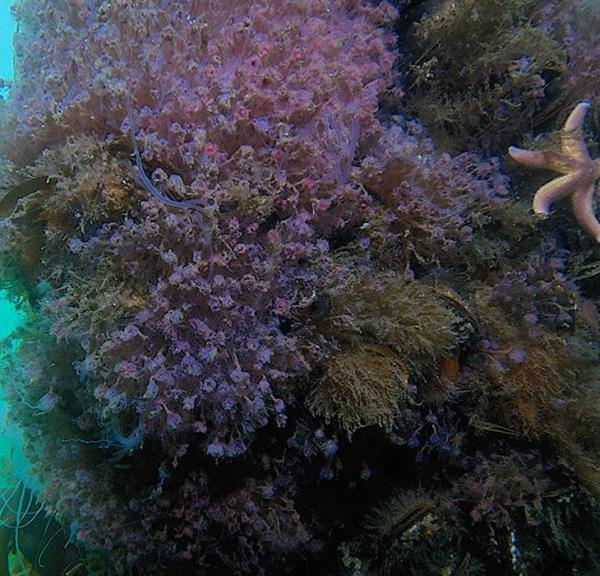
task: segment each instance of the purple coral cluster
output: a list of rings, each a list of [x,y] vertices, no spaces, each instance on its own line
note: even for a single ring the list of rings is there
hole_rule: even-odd
[[[500,305],[504,311],[516,321],[527,327],[533,337],[539,336],[544,326],[555,328],[569,326],[573,323],[574,303],[576,286],[572,279],[566,274],[568,254],[566,250],[560,248],[551,240],[544,244],[539,250],[526,256],[522,264],[498,278],[493,289],[492,300]]]
[[[477,231],[499,216],[508,199],[509,189],[507,177],[500,172],[497,158],[485,161],[473,153],[464,153],[452,158],[449,154],[436,152],[434,144],[419,123],[396,118],[372,147],[361,165],[364,181],[370,191],[385,205],[386,212],[373,220],[384,222],[382,233],[372,232],[378,249],[397,259],[397,267],[404,265],[410,269],[410,262],[444,262],[452,254],[455,258],[473,242]]]
[[[23,0],[13,10],[24,32],[16,38],[17,71],[19,78],[14,95],[15,106],[9,125],[15,127],[14,137],[3,139],[3,151],[11,158],[33,157],[43,147],[76,132],[99,135],[119,131],[128,93],[136,113],[138,133],[145,158],[176,169],[197,196],[202,191],[192,185],[196,177],[223,165],[243,144],[273,154],[280,170],[300,172],[306,167],[323,169],[327,165],[326,150],[336,151],[341,144],[332,132],[331,124],[347,127],[358,120],[363,141],[377,130],[373,115],[377,108],[377,97],[392,79],[393,37],[377,26],[392,20],[395,11],[385,3],[376,8],[360,2],[221,2],[218,6],[207,0],[162,4],[156,1],[145,5],[124,1],[87,3],[41,5],[37,0]]]
[[[14,137],[3,138],[3,151],[16,162],[35,158],[43,147],[62,144],[70,137],[93,136],[115,146],[128,145],[131,130],[137,159],[138,178],[148,190],[145,162],[159,195],[133,193],[122,217],[93,216],[82,198],[52,199],[60,217],[81,218],[75,228],[54,217],[48,224],[46,274],[49,289],[39,302],[57,344],[69,343],[72,361],[58,389],[64,411],[49,414],[46,422],[30,420],[26,404],[17,409],[33,437],[56,419],[68,419],[67,427],[40,448],[51,460],[46,470],[44,497],[50,510],[73,527],[80,542],[126,553],[128,564],[149,556],[175,562],[205,563],[203,546],[211,521],[230,531],[239,571],[257,571],[266,552],[260,540],[296,552],[309,538],[293,505],[293,491],[255,439],[265,426],[285,427],[300,376],[306,375],[325,354],[325,346],[314,339],[307,313],[316,296],[345,272],[333,265],[328,238],[337,230],[364,223],[373,201],[351,174],[358,146],[378,138],[384,127],[376,117],[378,96],[393,84],[393,8],[357,2],[223,2],[151,3],[143,8],[131,2],[41,4],[24,0],[14,9],[23,31],[16,39],[19,75],[5,127],[15,126]],[[259,460],[259,480],[218,493],[214,478],[200,496],[197,471],[240,457]],[[131,499],[125,512],[116,510],[114,492],[122,466],[150,466],[141,496]],[[188,538],[162,540],[161,508],[186,510]],[[54,170],[58,189],[71,189],[73,173],[84,181],[94,161]],[[23,346],[21,359],[35,366],[48,360]],[[227,564],[227,545],[215,546],[209,557]],[[201,220],[191,201],[210,203],[212,213]],[[249,519],[233,521],[241,502]],[[85,315],[82,305],[102,284]],[[268,536],[272,524],[280,525],[281,535]],[[100,459],[105,470],[82,465]],[[273,488],[265,488],[265,475],[274,475]],[[61,266],[60,281],[50,270]],[[166,204],[161,197],[182,200]],[[125,171],[123,181],[136,176]],[[45,172],[47,160],[36,169]]]

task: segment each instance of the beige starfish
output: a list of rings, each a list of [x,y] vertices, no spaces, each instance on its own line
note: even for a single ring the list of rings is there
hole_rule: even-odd
[[[516,147],[509,147],[509,154],[516,162],[529,167],[550,169],[563,175],[540,187],[534,196],[533,209],[536,214],[546,218],[550,213],[551,204],[570,195],[574,216],[585,231],[600,242],[600,224],[593,212],[593,197],[596,179],[600,178],[600,158],[593,160],[590,156],[582,134],[582,126],[591,101],[583,101],[577,105],[566,120],[561,133],[561,152],[524,150]]]

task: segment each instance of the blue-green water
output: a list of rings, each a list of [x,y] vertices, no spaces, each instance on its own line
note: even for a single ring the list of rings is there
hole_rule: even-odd
[[[22,320],[22,315],[16,307],[8,300],[7,295],[4,291],[0,291],[0,339],[3,339],[9,336],[19,324]]]
[[[12,45],[12,38],[14,30],[14,23],[11,17],[9,0],[0,0],[0,79],[12,80],[13,70]],[[20,321],[21,317],[17,310],[7,299],[6,293],[0,291],[0,339],[7,337],[13,331]]]
[[[19,490],[19,486],[26,486],[15,475],[20,462],[20,473],[28,475],[29,464],[23,459],[20,451],[21,439],[18,431],[7,425],[6,418],[8,407],[7,403],[2,399],[5,382],[0,382],[0,491],[3,496]],[[0,0],[0,80],[13,80],[13,63],[12,40],[14,29],[14,23],[10,13],[11,2],[7,0]],[[8,294],[0,289],[0,343],[6,350],[13,349],[16,341],[11,342],[10,336],[24,320],[24,315],[10,299]],[[11,574],[16,573],[30,573],[27,566],[21,556],[16,557],[11,553],[8,560]],[[6,89],[0,88],[0,97],[5,97]],[[25,488],[21,488],[23,495]],[[19,517],[17,522],[21,521]]]
[[[14,23],[10,13],[11,0],[0,0],[0,79],[11,80],[13,75],[12,38],[14,30]],[[22,319],[21,315],[13,304],[7,299],[7,295],[4,291],[0,291],[0,339],[6,338],[17,326]]]
[[[15,25],[10,13],[11,0],[0,0],[0,79],[11,80],[13,76],[13,64],[12,41]]]

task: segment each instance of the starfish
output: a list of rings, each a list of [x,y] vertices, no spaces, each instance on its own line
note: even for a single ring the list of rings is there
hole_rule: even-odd
[[[600,176],[600,158],[591,159],[582,132],[583,121],[592,102],[584,101],[578,104],[568,117],[561,131],[561,148],[559,152],[547,151],[532,151],[510,146],[508,153],[517,162],[528,167],[549,169],[562,174],[538,189],[533,200],[533,212],[544,218],[549,217],[551,205],[558,200],[570,196],[573,213],[583,230],[600,242],[600,223],[594,214],[593,201],[595,182]]]

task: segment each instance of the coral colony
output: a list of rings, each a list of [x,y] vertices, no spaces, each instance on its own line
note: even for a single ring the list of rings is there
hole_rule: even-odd
[[[36,481],[20,496],[63,527],[63,542],[79,549],[78,573],[98,576],[187,574],[369,576],[598,574],[600,570],[600,364],[598,355],[600,267],[594,206],[600,85],[597,3],[507,0],[390,3],[365,0],[16,0],[16,79],[0,109],[0,285],[30,308],[16,350],[5,350],[0,368],[10,424],[18,429]],[[1,513],[17,520],[17,553],[22,514],[7,502]],[[548,173],[529,170],[532,165],[564,174],[547,185]],[[555,200],[572,197],[574,215]]]

